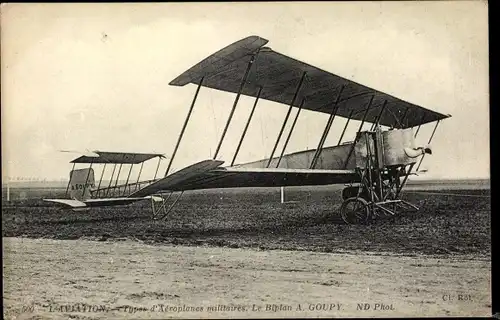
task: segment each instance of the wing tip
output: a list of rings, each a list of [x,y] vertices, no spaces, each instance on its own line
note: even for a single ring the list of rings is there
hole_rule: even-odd
[[[174,86],[183,86],[187,83],[182,82],[180,78],[179,80],[179,77],[178,77],[173,80],[169,82],[169,85]]]
[[[249,36],[238,41],[253,40],[253,42],[257,41],[261,41],[260,47],[266,45],[269,41],[269,40],[265,38],[258,35],[252,35],[250,36]]]
[[[201,78],[201,72],[195,70],[205,63],[211,58],[219,54],[228,50],[232,50],[233,51],[239,48],[243,47],[247,49],[256,50],[269,42],[269,40],[257,35],[251,35],[236,41],[230,44],[205,58],[174,79],[168,83],[169,85],[176,86],[184,86],[189,83],[193,81]]]
[[[41,199],[44,201],[54,203],[61,205],[62,205],[67,208],[75,209],[82,208],[86,208],[87,206],[85,203],[79,200],[73,199]]]

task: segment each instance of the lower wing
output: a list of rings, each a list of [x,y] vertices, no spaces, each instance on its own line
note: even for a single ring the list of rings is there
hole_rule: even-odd
[[[205,189],[222,188],[249,187],[269,187],[292,186],[323,185],[334,184],[341,184],[359,181],[359,175],[353,170],[323,170],[301,169],[258,168],[233,168],[221,168],[209,171],[171,187],[171,190],[175,191]]]
[[[131,195],[132,197],[149,195],[162,191],[181,191],[205,189],[245,187],[270,187],[293,186],[340,184],[360,181],[359,176],[354,170],[330,170],[308,169],[263,168],[252,168],[234,167],[224,168],[220,167],[220,163],[215,163],[208,160],[184,169],[149,186],[138,191]]]

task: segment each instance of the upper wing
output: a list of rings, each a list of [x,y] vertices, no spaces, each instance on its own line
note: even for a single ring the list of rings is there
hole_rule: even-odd
[[[375,122],[379,115],[385,100],[387,105],[378,122],[382,125],[398,128],[406,128],[450,117],[402,100],[393,96],[317,68],[274,51],[263,46],[269,41],[257,36],[251,36],[229,45],[191,68],[169,83],[172,85],[181,86],[191,83],[197,83],[204,77],[202,85],[211,88],[235,93],[239,91],[240,84],[252,54],[257,54],[241,94],[255,97],[262,86],[260,98],[290,105],[303,73],[306,72],[305,79],[293,106],[299,107],[304,97],[305,101],[302,107],[308,110],[331,114],[340,89],[344,85],[338,106],[337,115],[347,117],[352,113],[351,118],[357,120],[362,120],[369,102],[373,98],[372,104],[366,116],[366,122]]]

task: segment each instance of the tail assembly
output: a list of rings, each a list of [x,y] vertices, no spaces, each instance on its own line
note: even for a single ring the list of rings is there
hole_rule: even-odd
[[[95,187],[94,170],[91,168],[85,168],[83,169],[78,169],[70,171],[69,194],[71,199],[84,200],[88,200],[91,196],[90,190]]]

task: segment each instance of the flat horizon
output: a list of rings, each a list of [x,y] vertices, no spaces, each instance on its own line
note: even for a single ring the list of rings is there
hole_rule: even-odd
[[[55,184],[59,185],[64,186],[68,183],[68,180],[28,180],[12,180],[7,183],[2,180],[2,188],[6,188],[8,184],[12,187],[16,185],[15,187],[21,187],[28,188],[32,186],[40,187],[40,185]],[[488,178],[481,178],[483,177],[473,178],[468,177],[466,178],[428,178],[430,179],[422,178],[412,179],[407,182],[409,185],[414,184],[418,184],[432,182],[438,183],[443,182],[443,183],[458,182],[488,182],[492,179]],[[309,188],[314,187],[321,187],[332,186],[330,185],[319,185],[317,186],[305,186]],[[119,180],[118,184],[125,184],[127,180]],[[106,185],[106,183],[109,183],[109,180],[103,180],[102,184]],[[298,187],[302,187],[300,186],[291,186],[286,188]]]

